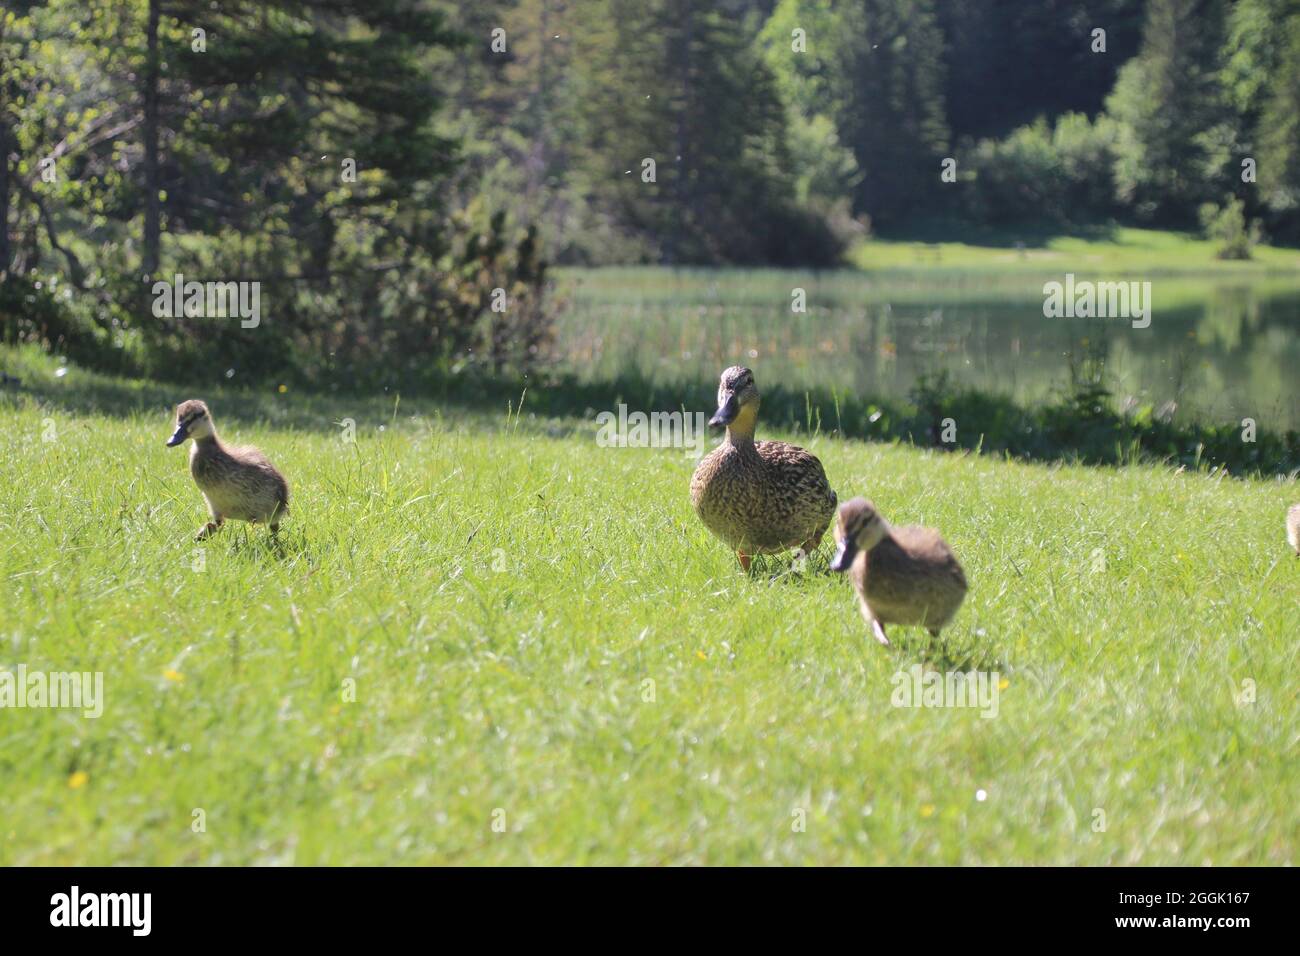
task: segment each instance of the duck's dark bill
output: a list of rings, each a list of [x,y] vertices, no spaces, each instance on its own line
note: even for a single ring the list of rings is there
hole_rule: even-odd
[[[718,426],[730,424],[736,418],[739,409],[738,404],[734,395],[731,395],[717,410],[708,423],[712,426]]]
[[[857,552],[857,548],[847,539],[840,544],[840,545],[830,563],[831,570],[838,572],[843,572],[849,569]]]
[[[181,443],[188,437],[186,426],[180,425],[166,443],[166,447],[172,447]]]

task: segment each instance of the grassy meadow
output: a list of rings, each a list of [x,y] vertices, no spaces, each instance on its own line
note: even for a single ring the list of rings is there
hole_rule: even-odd
[[[916,238],[881,238],[857,243],[849,254],[855,266],[868,270],[976,271],[1021,274],[1057,269],[1083,275],[1204,275],[1236,278],[1295,272],[1300,266],[1300,249],[1256,245],[1251,260],[1226,260],[1216,257],[1217,243],[1202,237],[1172,231],[1126,227],[1112,228],[1096,236],[1056,234],[1055,230],[1042,235],[1026,229],[1023,235],[1010,228],[975,233],[955,242],[951,223],[929,230],[919,229]]]
[[[1297,606],[1300,566],[1283,542],[1283,513],[1300,495],[1295,478],[1245,481],[1153,464],[1113,469],[1013,462],[800,432],[842,497],[866,493],[892,521],[939,526],[965,565],[972,592],[942,641],[895,628],[893,650],[870,641],[846,580],[825,571],[824,552],[800,573],[785,559],[761,559],[749,577],[695,518],[686,492],[694,461],[680,449],[600,448],[590,417],[536,417],[516,393],[473,407],[392,395],[354,399],[232,388],[181,389],[96,375],[26,351],[0,351],[0,369],[23,383],[0,386],[0,669],[104,672],[105,711],[97,720],[66,710],[0,710],[0,864],[885,864],[1284,864],[1296,862]],[[208,400],[226,441],[261,445],[292,482],[292,515],[275,546],[264,530],[233,524],[203,546],[191,539],[205,517],[182,450],[165,448],[172,404],[195,393]],[[891,707],[892,677],[912,666],[998,672],[999,711]],[[704,411],[715,384],[705,380],[679,403]]]

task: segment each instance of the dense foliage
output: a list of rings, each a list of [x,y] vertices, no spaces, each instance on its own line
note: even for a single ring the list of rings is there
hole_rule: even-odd
[[[469,5],[446,0],[10,0],[0,22],[0,267],[0,326],[6,339],[37,339],[114,364],[179,374],[219,359],[234,372],[342,371],[382,378],[442,367],[527,367],[545,354],[554,309],[547,262],[832,265],[867,230],[904,236],[925,227],[1079,229],[1120,222],[1206,230],[1229,257],[1247,257],[1256,243],[1300,240],[1300,0],[1050,0],[1030,5],[954,0],[484,0]],[[237,322],[153,315],[150,286],[174,276],[259,282],[271,321],[251,331]]]

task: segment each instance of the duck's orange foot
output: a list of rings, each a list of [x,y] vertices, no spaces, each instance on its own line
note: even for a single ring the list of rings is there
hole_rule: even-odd
[[[747,574],[750,570],[751,560],[750,556],[741,551],[737,551],[737,555],[742,568]]]

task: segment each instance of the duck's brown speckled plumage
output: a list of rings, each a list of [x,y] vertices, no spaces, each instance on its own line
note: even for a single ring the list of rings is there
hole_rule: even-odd
[[[857,497],[841,507],[834,535],[843,550],[846,541],[856,542],[847,570],[857,592],[862,613],[879,641],[887,644],[883,625],[922,626],[935,635],[950,622],[964,600],[968,585],[963,570],[952,551],[936,530],[914,526],[893,528],[878,515],[870,502]]]
[[[714,421],[725,420],[729,426],[723,443],[699,463],[691,482],[691,499],[704,525],[741,556],[742,565],[747,563],[748,555],[778,552],[798,547],[810,551],[816,548],[834,515],[837,499],[817,458],[802,448],[779,441],[753,441],[753,429],[757,414],[758,398],[750,370],[734,366],[723,373],[719,390],[719,412]],[[723,413],[734,402],[729,420]]]
[[[252,447],[234,447],[223,444],[217,435],[206,406],[197,400],[190,400],[177,407],[177,430],[185,423],[194,431],[184,436],[193,438],[190,456],[191,474],[204,497],[212,520],[200,533],[201,538],[211,533],[227,518],[268,524],[274,532],[288,513],[289,493],[287,481],[260,450]]]
[[[1295,550],[1297,557],[1300,557],[1300,502],[1290,507],[1288,511],[1286,524],[1287,530],[1287,539],[1290,546]]]

